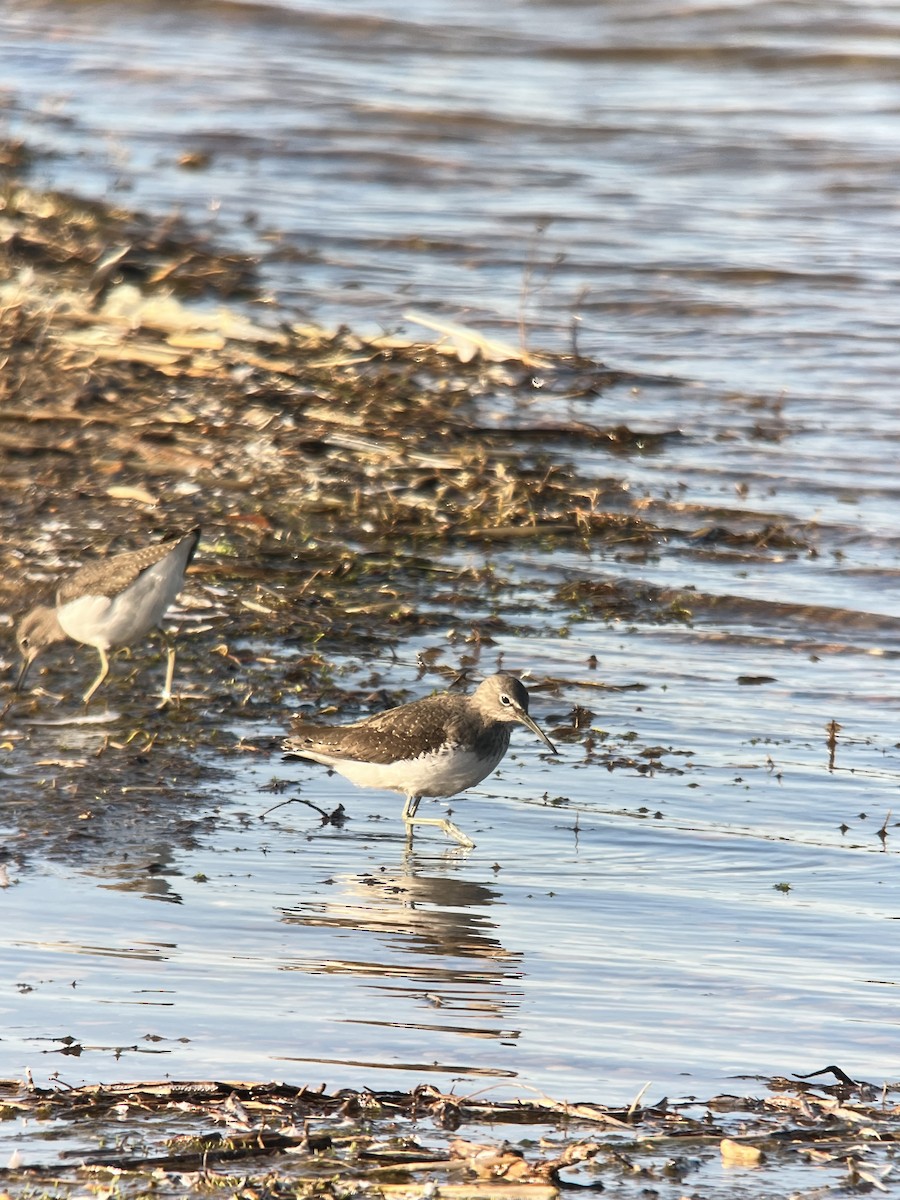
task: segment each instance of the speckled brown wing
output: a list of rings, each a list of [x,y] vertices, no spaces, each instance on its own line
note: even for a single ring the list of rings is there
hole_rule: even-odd
[[[422,698],[409,704],[385,711],[346,726],[324,726],[298,720],[293,724],[292,735],[284,744],[290,752],[302,755],[303,749],[378,764],[388,764],[435,752],[449,744],[459,744],[464,732],[465,698],[445,695]],[[459,702],[448,706],[448,700]]]
[[[185,565],[189,564],[194,555],[200,534],[199,529],[194,529],[188,534],[136,550],[112,556],[89,563],[61,582],[56,593],[56,601],[59,606],[85,595],[96,594],[116,596],[137,579],[140,574],[167,556],[175,547],[188,538],[192,539]]]

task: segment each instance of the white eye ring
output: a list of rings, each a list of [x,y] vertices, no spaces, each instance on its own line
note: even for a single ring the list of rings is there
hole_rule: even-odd
[[[500,701],[504,706],[509,706],[512,702],[510,698],[507,694],[500,694]]]

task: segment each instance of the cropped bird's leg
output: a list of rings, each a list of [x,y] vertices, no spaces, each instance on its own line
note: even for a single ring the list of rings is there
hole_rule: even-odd
[[[101,665],[99,673],[91,686],[84,695],[83,700],[84,705],[87,706],[94,694],[107,677],[109,670],[109,660],[104,648],[97,647]]]
[[[413,825],[426,825],[440,828],[447,836],[455,840],[466,849],[473,849],[475,844],[469,837],[450,820],[442,818],[428,818],[416,816],[421,796],[407,796],[402,815],[406,828],[408,845],[411,846],[413,838]]]
[[[172,700],[172,689],[174,674],[176,653],[175,644],[164,632],[160,634],[165,645],[167,657],[167,665],[164,685],[160,701],[157,705],[157,709],[165,708]]]
[[[407,795],[402,815],[402,819],[407,823],[414,818],[422,796],[412,795]]]

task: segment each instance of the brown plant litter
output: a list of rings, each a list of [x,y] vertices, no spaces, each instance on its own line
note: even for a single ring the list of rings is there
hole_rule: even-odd
[[[80,1194],[177,1196],[193,1189],[215,1187],[217,1194],[236,1197],[273,1196],[505,1197],[509,1200],[550,1200],[569,1189],[611,1190],[624,1197],[658,1196],[811,1195],[816,1187],[885,1192],[895,1185],[900,1108],[886,1096],[860,1084],[813,1087],[800,1081],[768,1080],[762,1096],[721,1095],[705,1102],[639,1104],[624,1108],[554,1102],[545,1097],[507,1101],[445,1093],[425,1084],[407,1093],[342,1090],[331,1095],[321,1088],[229,1081],[135,1083],[38,1089],[25,1082],[0,1081],[0,1116],[5,1122],[27,1121],[33,1132],[15,1163],[0,1174],[8,1194]],[[51,1151],[62,1124],[79,1143],[79,1151]]]

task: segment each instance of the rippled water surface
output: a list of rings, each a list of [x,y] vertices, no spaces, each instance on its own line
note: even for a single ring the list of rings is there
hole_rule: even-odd
[[[451,807],[478,847],[466,855],[427,833],[406,851],[396,797],[360,791],[314,767],[252,757],[222,775],[213,750],[197,765],[208,807],[185,813],[173,786],[126,813],[121,858],[72,840],[66,853],[42,853],[33,815],[6,807],[7,842],[37,837],[27,866],[3,893],[0,1073],[83,1079],[216,1076],[409,1086],[433,1074],[444,1086],[537,1089],[568,1097],[629,1100],[650,1080],[654,1097],[743,1087],[734,1077],[794,1073],[838,1063],[853,1077],[896,1081],[900,694],[897,281],[900,258],[900,9],[874,3],[432,3],[301,4],[19,4],[0,13],[5,113],[10,128],[42,151],[37,180],[159,212],[178,209],[228,243],[256,251],[279,315],[412,331],[410,307],[552,349],[568,347],[657,379],[558,405],[536,381],[519,411],[670,433],[658,451],[632,457],[572,446],[582,473],[620,481],[622,500],[681,534],[653,548],[490,555],[523,604],[561,585],[623,579],[676,594],[692,619],[645,623],[639,609],[614,621],[589,599],[539,606],[480,660],[562,683],[535,691],[532,711],[548,731],[565,724],[574,703],[590,711],[596,746],[565,739],[555,760],[523,729],[498,774]],[[417,678],[416,653],[435,649],[453,667],[459,648],[436,638],[406,641],[381,672],[390,685],[427,692],[437,680]],[[97,750],[103,727],[34,726],[35,761]],[[350,814],[339,829],[300,804],[259,815],[291,794]],[[288,714],[232,731],[251,741],[280,733]],[[178,165],[186,152],[210,155],[201,170]],[[825,726],[841,724],[832,765]]]

